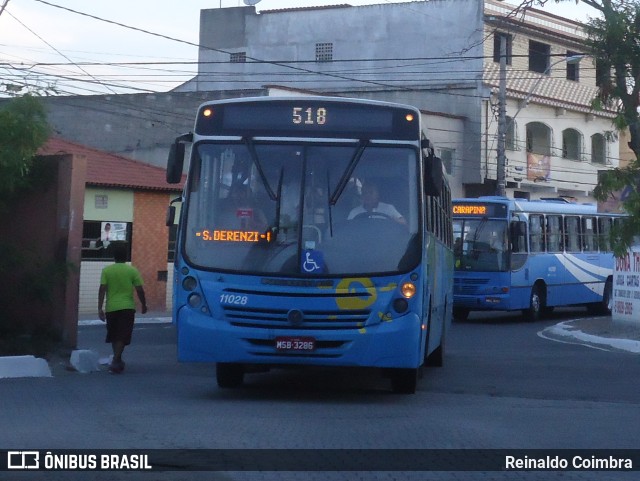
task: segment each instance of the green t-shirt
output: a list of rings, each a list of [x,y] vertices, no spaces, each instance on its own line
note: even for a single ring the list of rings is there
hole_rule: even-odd
[[[106,286],[106,312],[111,312],[126,309],[135,309],[135,303],[133,294],[135,286],[142,286],[143,282],[139,272],[135,267],[125,263],[115,263],[102,269],[100,284]]]

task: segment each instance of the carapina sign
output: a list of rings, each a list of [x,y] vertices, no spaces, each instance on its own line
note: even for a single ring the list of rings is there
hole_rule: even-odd
[[[630,248],[624,256],[616,258],[614,275],[613,296],[613,306],[612,315],[614,320],[626,320],[640,323],[640,244]]]

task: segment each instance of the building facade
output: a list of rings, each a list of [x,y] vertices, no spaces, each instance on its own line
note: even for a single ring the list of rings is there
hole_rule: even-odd
[[[592,110],[591,103],[597,92],[595,67],[590,58],[583,56],[584,36],[580,24],[533,8],[515,15],[512,6],[492,0],[436,0],[429,2],[396,3],[353,7],[347,5],[262,11],[258,13],[253,6],[201,10],[199,72],[191,81],[168,93],[46,98],[49,119],[60,137],[162,167],[173,138],[192,129],[197,105],[211,99],[281,94],[287,90],[398,102],[413,105],[426,113],[426,131],[443,158],[455,196],[491,195],[497,192],[499,105],[504,102],[506,110],[505,166],[507,195],[532,198],[563,196],[581,202],[594,202],[592,192],[597,182],[597,171],[617,167],[625,147],[612,126],[612,113]],[[500,66],[498,44],[505,37],[506,55],[504,97],[499,93]]]
[[[165,170],[55,137],[50,139],[40,151],[41,155],[66,154],[86,159],[86,175],[84,185],[84,207],[82,219],[82,237],[78,309],[79,314],[97,314],[98,290],[102,268],[114,262],[110,243],[116,241],[127,241],[130,248],[129,259],[140,271],[144,282],[148,307],[150,311],[164,312],[171,307],[173,257],[172,230],[166,226],[166,213],[170,200],[180,195],[180,185],[172,185],[165,183]]]
[[[562,197],[593,203],[592,191],[597,182],[597,171],[619,166],[620,145],[612,124],[613,113],[592,110],[591,103],[597,92],[595,64],[583,52],[585,36],[580,24],[533,8],[516,14],[513,6],[495,1],[439,0],[433,1],[351,7],[347,5],[256,12],[255,6],[201,11],[199,75],[176,90],[181,90],[257,88],[266,81],[294,88],[302,86],[320,93],[370,98],[411,104],[426,111],[436,111],[466,119],[462,143],[451,160],[453,180],[467,196],[494,194],[497,189],[498,103],[506,104],[506,195],[531,198]],[[499,97],[499,39],[506,38],[506,93]],[[437,122],[427,128],[442,128]]]
[[[499,124],[496,112],[499,103],[500,55],[500,42],[504,40],[506,60],[504,71],[506,82],[506,159],[505,172],[507,193],[511,196],[531,198],[550,197],[563,197],[584,202],[593,202],[592,192],[597,182],[598,171],[617,167],[620,162],[620,143],[612,122],[615,115],[611,112],[593,110],[591,104],[597,93],[596,66],[592,58],[583,54],[586,37],[578,23],[536,10],[514,15],[510,6],[497,2],[485,2],[484,82],[492,89],[493,95],[485,102],[483,114],[485,138],[483,147],[485,151],[483,166],[488,178],[496,178],[498,162],[496,151]]]

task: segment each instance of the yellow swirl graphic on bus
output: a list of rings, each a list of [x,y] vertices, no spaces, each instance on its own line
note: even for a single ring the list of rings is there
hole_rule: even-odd
[[[377,301],[377,291],[374,284],[370,278],[345,278],[340,281],[336,288],[336,294],[344,293],[355,294],[363,287],[368,294],[362,294],[361,296],[337,297],[336,302],[340,309],[352,310],[363,309],[368,307]]]

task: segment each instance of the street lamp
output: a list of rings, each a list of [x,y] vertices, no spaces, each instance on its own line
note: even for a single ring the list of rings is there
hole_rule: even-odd
[[[529,101],[543,79],[550,74],[552,67],[563,62],[570,64],[578,63],[581,59],[590,56],[583,54],[570,56],[562,58],[550,64],[532,86],[516,112],[510,119],[509,124],[506,121],[506,38],[501,38],[500,74],[499,95],[498,141],[497,150],[497,184],[496,195],[501,196],[506,196],[506,176],[505,172],[506,168],[506,133],[508,129],[515,120],[520,111],[527,106]]]

